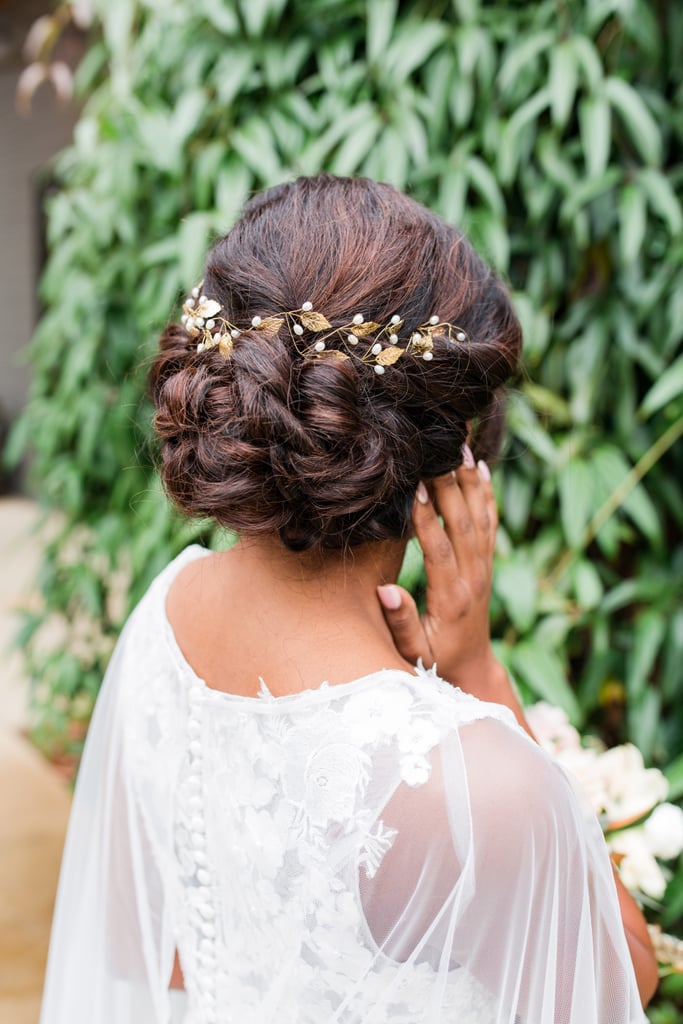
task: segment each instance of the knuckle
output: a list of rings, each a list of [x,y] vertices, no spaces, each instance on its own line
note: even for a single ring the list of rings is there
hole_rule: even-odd
[[[462,512],[455,517],[453,525],[454,529],[457,534],[465,536],[469,534],[473,531],[473,524],[469,514]]]
[[[477,526],[481,532],[489,532],[491,525],[491,520],[488,513],[485,509],[477,518]]]
[[[446,535],[442,533],[435,540],[433,548],[433,557],[436,562],[447,562],[452,558],[453,554],[452,546]]]

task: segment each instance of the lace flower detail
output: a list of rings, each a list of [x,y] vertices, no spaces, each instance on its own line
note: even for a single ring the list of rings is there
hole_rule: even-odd
[[[333,821],[340,822],[346,821],[353,813],[358,792],[364,788],[367,778],[369,759],[362,751],[352,744],[344,742],[331,742],[318,745],[302,764],[301,759],[294,759],[288,766],[283,779],[285,793],[288,799],[303,809],[306,818],[315,826],[324,827]]]
[[[390,849],[397,834],[397,830],[385,827],[382,821],[378,821],[374,832],[369,832],[364,841],[358,861],[359,865],[364,867],[367,878],[372,879],[377,871],[386,853]]]
[[[400,763],[401,779],[410,786],[415,787],[425,784],[429,779],[431,772],[431,766],[429,762],[422,754],[416,753],[412,753],[402,757]]]
[[[344,708],[342,715],[344,723],[350,730],[356,742],[360,744],[371,743],[382,737],[394,736],[409,725],[413,696],[407,688],[394,684],[370,688],[352,696]]]

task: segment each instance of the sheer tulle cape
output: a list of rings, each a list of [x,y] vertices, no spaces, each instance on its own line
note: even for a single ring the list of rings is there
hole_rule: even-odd
[[[41,1024],[165,1024],[169,1021],[301,1024],[399,1024],[631,1024],[644,1021],[624,936],[610,866],[598,824],[559,768],[517,728],[508,710],[476,701],[426,672],[387,672],[285,698],[244,699],[208,690],[183,661],[164,614],[165,594],[176,570],[203,552],[191,547],[160,575],[128,622],[110,664],[89,733],[75,795],[56,906]],[[168,991],[176,948],[184,969],[187,994]]]

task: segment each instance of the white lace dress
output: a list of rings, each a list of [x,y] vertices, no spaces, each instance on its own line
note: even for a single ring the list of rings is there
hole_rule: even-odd
[[[384,671],[347,683],[274,699],[264,684],[259,698],[243,698],[208,689],[183,660],[165,615],[165,596],[177,570],[204,552],[193,546],[159,576],[126,625],[99,697],[77,788],[61,876],[41,1022],[45,1024],[230,1024],[624,1024],[644,1021],[627,952],[606,850],[596,821],[584,811],[562,772],[520,731],[508,709],[478,701],[426,672]],[[183,966],[186,994],[170,994],[168,984],[176,948]]]

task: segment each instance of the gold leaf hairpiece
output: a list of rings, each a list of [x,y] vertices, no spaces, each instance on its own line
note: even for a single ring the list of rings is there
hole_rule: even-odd
[[[304,302],[300,309],[262,317],[254,316],[247,328],[239,328],[220,315],[221,304],[202,293],[203,282],[194,288],[183,304],[181,322],[196,345],[197,353],[216,347],[226,359],[232,354],[235,341],[244,334],[253,331],[267,338],[275,338],[285,324],[298,352],[305,358],[330,358],[344,360],[351,358],[371,366],[376,374],[383,375],[386,367],[395,365],[405,354],[430,362],[434,355],[434,336],[445,337],[451,342],[464,343],[469,338],[461,328],[434,315],[411,333],[410,338],[401,345],[399,336],[404,320],[396,313],[386,325],[364,320],[363,314],[356,313],[348,323],[335,328],[325,315],[314,310],[311,301]],[[366,350],[358,350],[359,340],[373,341]],[[308,345],[302,340],[306,332],[317,337]],[[328,340],[334,340],[335,347],[327,348]]]

